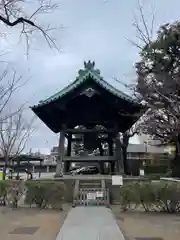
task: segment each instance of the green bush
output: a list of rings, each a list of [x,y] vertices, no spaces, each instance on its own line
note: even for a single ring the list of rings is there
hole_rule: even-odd
[[[19,199],[20,199],[21,195],[22,195],[24,182],[23,181],[9,180],[2,180],[4,181],[0,181],[0,193],[1,205],[6,205],[14,207],[17,207]]]
[[[6,203],[6,191],[7,185],[6,181],[0,181],[0,205],[5,205]]]
[[[172,170],[168,170],[163,176],[164,177],[172,177]]]
[[[154,187],[152,183],[140,183],[136,185],[136,194],[138,195],[139,199],[139,203],[141,204],[145,211],[151,211],[153,205],[156,200],[156,196],[154,191]]]
[[[168,172],[168,170],[169,170],[167,165],[147,165],[149,166],[144,166],[144,170],[145,174],[151,174],[155,173],[164,174]]]
[[[34,204],[39,208],[49,208],[47,207],[53,208],[57,208],[61,209],[62,207],[62,203],[64,199],[64,184],[57,181],[28,181],[26,182],[27,192],[25,202],[30,205],[30,207]]]
[[[132,209],[132,205],[134,207],[139,207],[139,206],[143,207],[145,211],[153,211],[160,212],[175,213],[180,212],[180,184],[174,183],[155,183],[149,182],[151,183],[142,183],[126,184],[120,189],[121,193],[121,197],[120,201],[121,207],[124,211]]]
[[[151,173],[153,174],[148,174],[146,177],[150,180],[160,180],[160,179],[162,176],[162,174],[156,173]]]
[[[126,211],[130,209],[134,209],[139,203],[139,199],[137,194],[136,191],[136,183],[126,183],[128,184],[124,184],[120,189],[121,192],[120,196],[120,200],[121,208],[124,210],[122,211]]]
[[[156,185],[156,200],[154,210],[156,211],[173,213],[178,212],[180,212],[180,184],[174,183],[159,183],[157,187]]]

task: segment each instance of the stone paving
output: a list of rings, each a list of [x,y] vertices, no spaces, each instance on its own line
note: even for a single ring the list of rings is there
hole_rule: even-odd
[[[62,225],[67,214],[67,211],[62,211],[64,212],[58,211],[49,210],[27,209],[13,209],[0,207],[0,239],[5,240],[30,240],[28,239],[35,240],[55,240],[60,228]]]
[[[110,209],[103,207],[77,207],[72,209],[71,209],[67,216],[67,217],[59,233],[57,236],[56,240],[91,240],[124,240],[123,234],[122,234]]]

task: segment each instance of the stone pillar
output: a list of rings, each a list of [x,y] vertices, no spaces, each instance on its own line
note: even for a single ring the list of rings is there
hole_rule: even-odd
[[[115,154],[117,166],[116,165],[116,170],[117,174],[122,174],[124,173],[123,158],[122,153],[122,149],[120,139],[120,135],[118,131],[116,134],[115,142],[116,146]]]
[[[64,128],[63,128],[60,133],[59,139],[58,154],[57,161],[56,172],[55,177],[62,177],[63,175],[63,165],[64,149],[65,136],[65,132]]]
[[[69,133],[68,140],[67,150],[67,154],[65,155],[70,156],[71,156],[71,152],[72,140],[72,133]],[[71,162],[69,161],[64,161],[64,173],[70,172],[69,171],[69,170]]]
[[[48,165],[46,171],[47,169],[47,173],[49,173],[49,167]]]

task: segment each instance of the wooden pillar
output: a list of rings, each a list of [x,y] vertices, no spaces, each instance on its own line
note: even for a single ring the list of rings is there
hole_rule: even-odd
[[[109,156],[113,156],[113,144],[112,135],[110,134],[108,134],[108,144]]]
[[[111,173],[114,174],[115,172],[115,162],[113,161],[111,161],[110,165],[111,163]]]
[[[124,173],[123,158],[122,153],[122,149],[120,140],[120,136],[119,132],[116,132],[116,136],[115,140],[116,148],[115,152],[116,160],[116,170],[117,174],[121,174]]]
[[[65,155],[70,156],[71,156],[71,152],[72,140],[72,133],[69,133],[68,140],[67,150],[67,154]],[[70,172],[69,171],[69,170],[71,162],[69,161],[64,161],[64,173]]]
[[[55,177],[62,177],[63,175],[63,166],[64,150],[65,135],[65,131],[64,127],[63,127],[60,133],[59,139],[58,154],[57,162],[56,171]]]
[[[109,156],[113,156],[113,142],[112,135],[110,132],[108,135],[108,148]],[[109,171],[110,174],[114,173],[115,169],[115,163],[111,161],[112,162],[109,162],[110,167],[108,168],[110,168]]]
[[[100,174],[104,174],[104,162],[103,161],[99,161],[100,170]]]
[[[69,133],[68,141],[67,150],[67,156],[71,156],[71,147],[72,143],[71,145],[72,141],[72,133]]]

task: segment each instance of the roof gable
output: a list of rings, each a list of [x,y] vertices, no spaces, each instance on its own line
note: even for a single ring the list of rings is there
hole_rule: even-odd
[[[55,101],[63,97],[67,94],[79,87],[80,85],[86,81],[91,77],[93,81],[94,81],[100,86],[109,92],[117,97],[125,100],[132,103],[138,103],[136,100],[119,90],[114,87],[102,78],[100,74],[100,70],[99,69],[95,69],[95,62],[87,61],[89,62],[84,62],[84,69],[80,69],[78,73],[78,76],[74,82],[73,82],[63,89],[45,100],[41,101],[36,105],[31,108],[34,108],[39,107]]]

